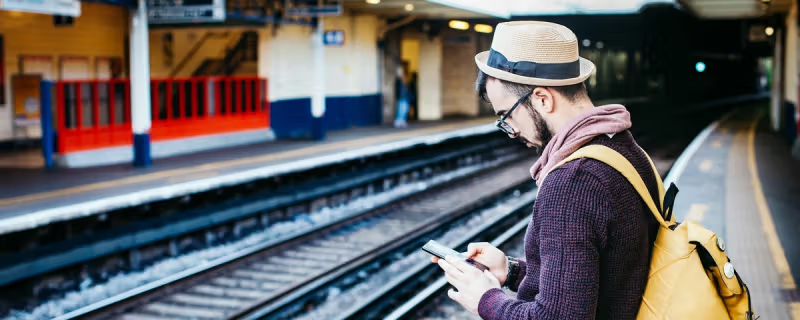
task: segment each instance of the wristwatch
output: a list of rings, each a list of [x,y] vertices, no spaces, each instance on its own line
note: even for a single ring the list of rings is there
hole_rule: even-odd
[[[515,284],[519,276],[520,268],[518,259],[513,257],[507,256],[507,266],[508,274],[507,272],[506,280],[503,286],[505,288],[509,288],[514,284]]]

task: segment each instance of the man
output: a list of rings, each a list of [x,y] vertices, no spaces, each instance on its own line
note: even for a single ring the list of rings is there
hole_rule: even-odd
[[[448,292],[451,298],[484,319],[634,319],[638,311],[648,276],[650,250],[659,225],[630,183],[612,167],[593,159],[574,160],[549,172],[553,166],[582,146],[597,144],[610,147],[629,159],[644,180],[649,192],[657,200],[658,193],[655,175],[648,159],[627,130],[631,126],[629,114],[622,105],[593,106],[582,83],[594,72],[594,64],[578,56],[577,38],[565,26],[541,22],[510,22],[497,25],[491,50],[476,55],[479,70],[477,89],[481,98],[490,102],[499,117],[498,128],[542,153],[530,171],[540,188],[525,238],[525,259],[510,258],[498,249],[486,243],[470,243],[466,256],[487,266],[489,270],[482,272],[457,258],[433,259],[445,272],[446,280],[457,289]],[[517,298],[507,297],[501,286],[517,292]]]
[[[406,83],[406,77],[407,63],[403,61],[403,64],[398,65],[397,70],[396,81],[397,111],[394,123],[394,126],[398,128],[403,128],[407,127],[407,117],[409,109],[410,99],[410,90]]]

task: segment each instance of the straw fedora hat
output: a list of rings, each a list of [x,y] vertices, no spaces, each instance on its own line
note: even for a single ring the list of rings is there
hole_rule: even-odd
[[[591,75],[595,68],[594,63],[579,56],[579,51],[577,38],[573,32],[564,26],[553,23],[533,21],[503,22],[497,25],[490,50],[482,52],[476,55],[475,60],[480,70],[492,77],[516,83],[541,86],[564,86],[583,82]]]

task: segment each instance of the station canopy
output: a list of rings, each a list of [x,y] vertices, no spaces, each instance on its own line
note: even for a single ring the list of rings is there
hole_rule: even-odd
[[[642,7],[648,4],[674,4],[675,0],[344,0],[344,4],[349,10],[370,12],[388,16],[396,16],[413,14],[430,18],[493,18],[509,19],[515,16],[530,16],[588,14],[619,14],[636,13]]]
[[[701,19],[744,19],[761,17],[788,12],[794,0],[343,0],[344,6],[352,10],[369,12],[389,16],[398,16],[415,15],[430,18],[491,18],[510,19],[514,17],[586,14],[633,14],[639,12],[642,7],[652,4],[669,5],[685,8]]]

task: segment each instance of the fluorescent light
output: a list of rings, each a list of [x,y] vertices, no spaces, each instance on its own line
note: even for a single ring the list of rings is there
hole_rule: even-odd
[[[493,29],[493,27],[489,25],[481,24],[477,24],[474,26],[474,30],[477,32],[484,33],[492,33]]]
[[[406,11],[413,11],[414,9],[414,5],[409,3],[410,4],[406,4],[404,8],[405,8]]]
[[[465,22],[466,21],[455,20],[451,20],[449,23],[449,27],[460,30],[465,30],[469,29],[469,23]]]
[[[379,4],[380,2],[380,0],[366,0],[367,3],[372,4]]]

